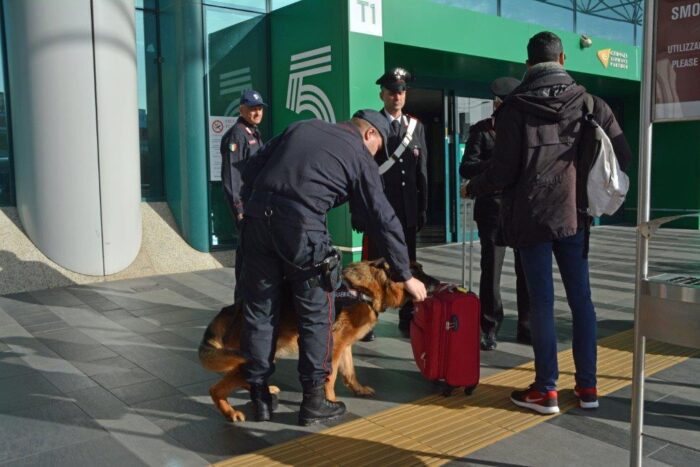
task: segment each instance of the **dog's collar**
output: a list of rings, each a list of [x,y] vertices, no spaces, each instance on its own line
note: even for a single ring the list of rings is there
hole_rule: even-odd
[[[367,294],[363,292],[353,289],[344,278],[341,286],[335,293],[336,300],[355,302],[360,302],[372,305],[373,303],[373,298]]]

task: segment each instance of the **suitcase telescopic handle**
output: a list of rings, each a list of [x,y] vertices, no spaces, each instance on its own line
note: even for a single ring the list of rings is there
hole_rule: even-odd
[[[474,201],[468,198],[467,197],[464,201],[463,232],[462,253],[462,287],[467,289],[468,291],[472,291],[473,285],[473,207]],[[466,241],[467,235],[469,238],[469,245],[468,252],[469,262],[468,287],[467,286],[466,266],[467,250],[467,245]]]

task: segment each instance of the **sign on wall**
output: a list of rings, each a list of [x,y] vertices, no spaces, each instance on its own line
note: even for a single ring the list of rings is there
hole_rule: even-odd
[[[348,0],[350,29],[351,32],[361,33],[378,36],[382,37],[382,0]]]
[[[654,107],[653,115],[655,121],[666,120],[685,120],[700,119],[700,57],[700,0],[659,0],[657,9],[656,40],[654,47],[655,60]]]
[[[223,116],[209,116],[209,151],[210,173],[210,181],[221,181],[221,171],[222,159],[220,151],[220,146],[223,134],[237,121],[237,117]]]

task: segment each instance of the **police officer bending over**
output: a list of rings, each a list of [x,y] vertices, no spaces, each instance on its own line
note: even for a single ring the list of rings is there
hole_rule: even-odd
[[[255,155],[263,143],[258,127],[262,120],[265,104],[260,93],[254,90],[244,90],[241,95],[239,108],[240,116],[234,125],[226,131],[222,137],[220,148],[222,158],[221,177],[225,197],[237,228],[243,217],[244,208],[241,198],[241,191],[242,185],[241,174],[248,160]],[[236,251],[235,264],[235,277],[236,281],[234,294],[236,302],[240,297],[240,276],[243,256],[239,238],[239,246]]]
[[[296,122],[267,144],[248,164],[243,176],[246,205],[241,241],[246,255],[242,276],[242,293],[244,301],[244,319],[242,348],[248,360],[244,370],[258,422],[271,419],[272,402],[267,380],[274,371],[275,346],[282,285],[290,284],[294,306],[299,318],[299,356],[298,369],[303,390],[299,424],[305,425],[338,417],[346,412],[345,404],[325,399],[324,384],[330,372],[333,346],[331,329],[335,318],[334,292],[340,284],[340,256],[332,246],[326,226],[326,213],[332,208],[349,201],[354,215],[362,217],[371,233],[383,243],[396,281],[403,281],[406,291],[419,301],[426,297],[425,285],[411,276],[408,255],[402,227],[382,190],[381,180],[373,156],[385,145],[390,126],[385,116],[373,110],[363,110],[356,113],[351,121],[333,125],[319,120]]]

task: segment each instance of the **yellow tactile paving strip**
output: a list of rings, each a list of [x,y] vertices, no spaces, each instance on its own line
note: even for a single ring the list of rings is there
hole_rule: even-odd
[[[449,399],[437,394],[313,434],[216,464],[221,467],[230,466],[304,465],[308,466],[369,465],[439,465],[465,456],[479,449],[545,421],[551,418],[517,408],[510,401],[509,396],[512,389],[525,387],[534,380],[534,362],[529,363],[482,379],[473,395],[467,397],[459,390]],[[632,368],[633,332],[629,330],[600,340],[598,344],[598,396],[604,396],[631,384]],[[650,375],[679,363],[693,356],[700,355],[700,351],[647,340],[646,375]],[[574,364],[571,350],[559,352],[559,405],[562,413],[574,407],[577,401],[573,394],[574,380]]]

